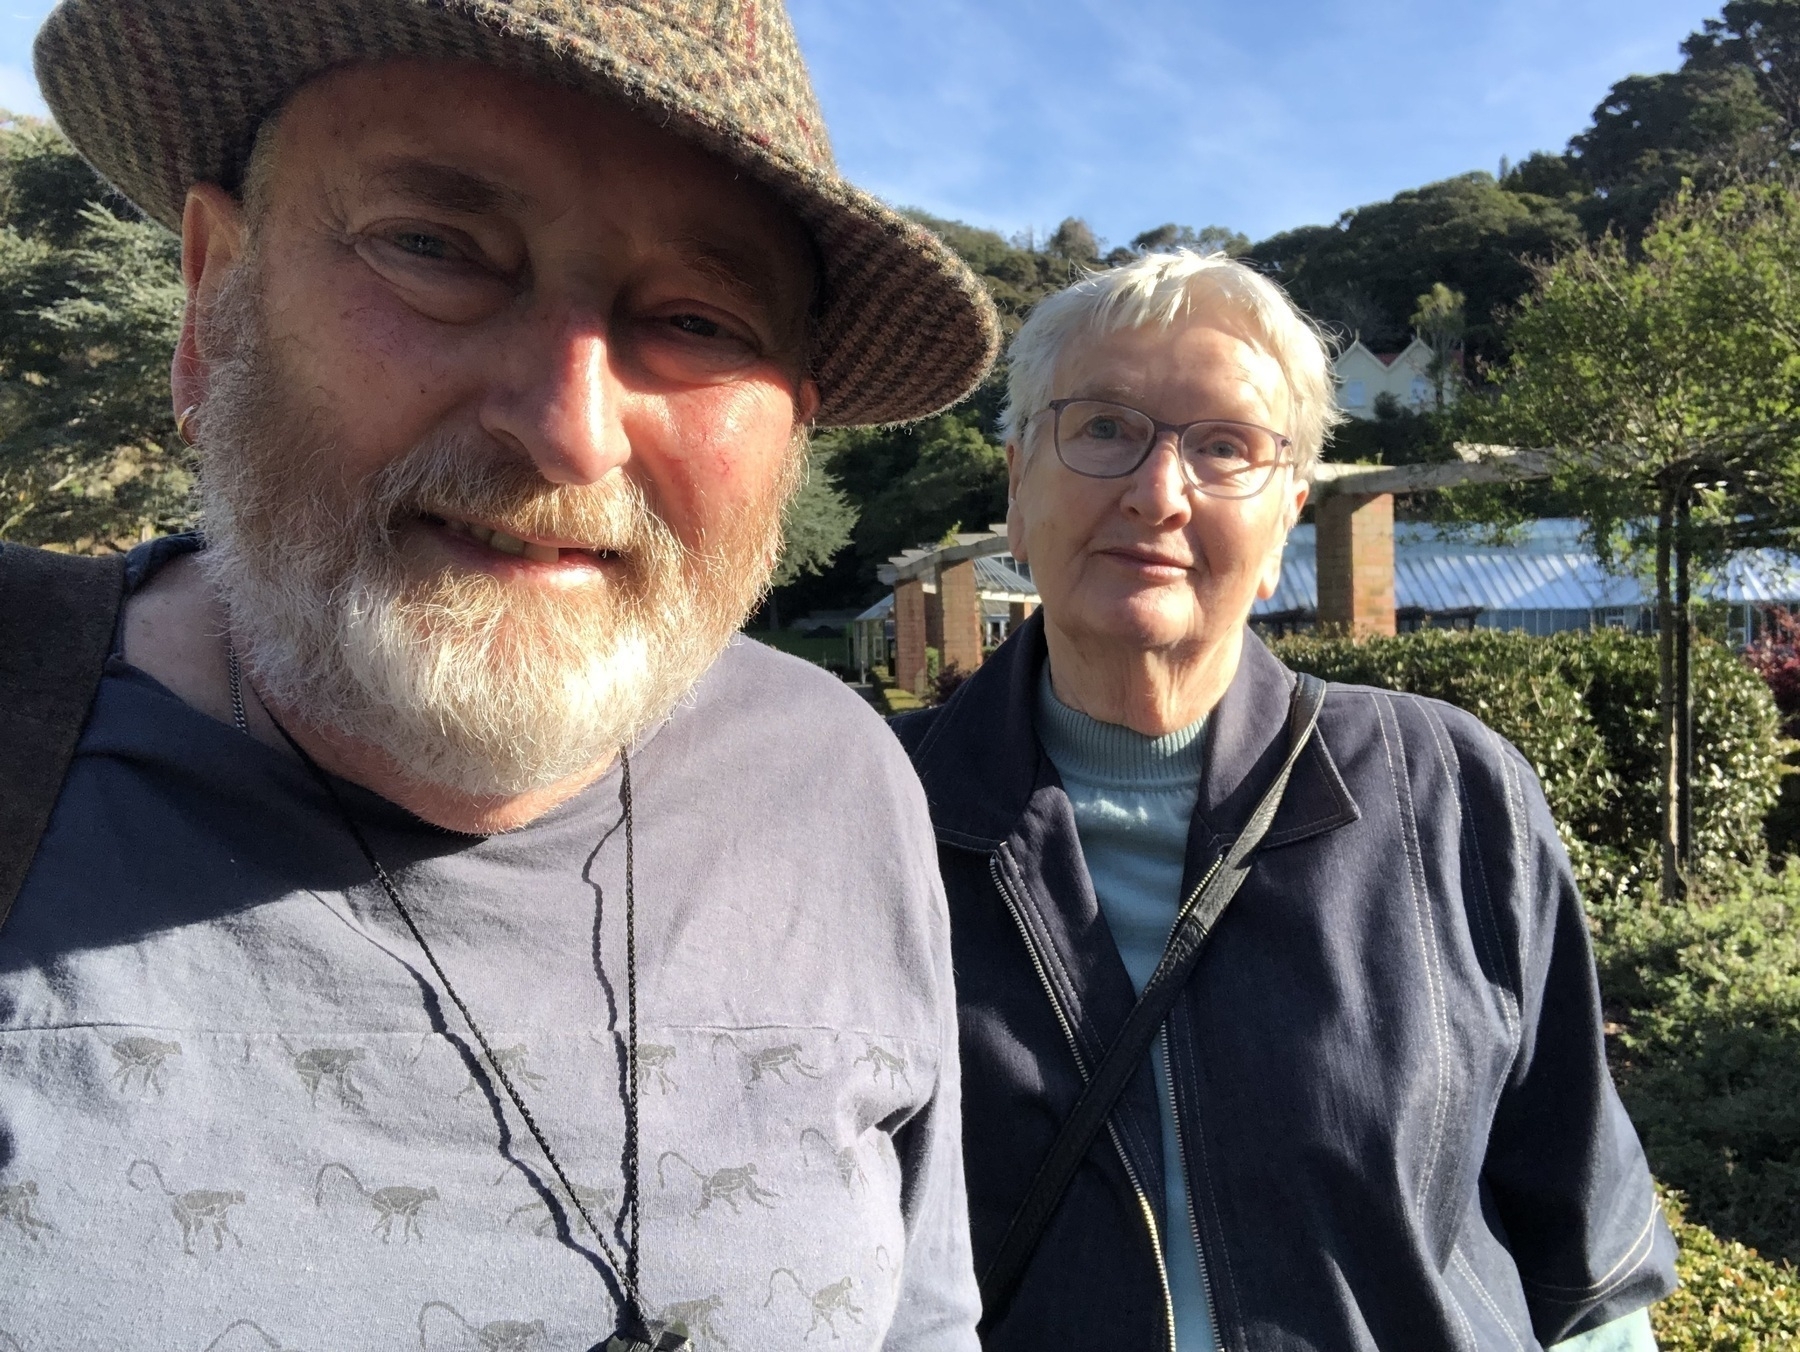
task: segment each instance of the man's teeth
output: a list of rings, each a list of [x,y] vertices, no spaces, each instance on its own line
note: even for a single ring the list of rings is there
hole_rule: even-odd
[[[454,533],[467,535],[501,553],[542,563],[554,563],[559,561],[562,552],[558,547],[525,541],[501,531],[454,519],[445,519],[445,526]]]

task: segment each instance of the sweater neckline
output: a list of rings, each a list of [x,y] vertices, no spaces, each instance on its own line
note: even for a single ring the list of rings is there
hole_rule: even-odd
[[[1205,748],[1205,716],[1184,727],[1156,737],[1145,736],[1125,726],[1099,721],[1066,705],[1055,695],[1048,662],[1044,664],[1039,679],[1035,713],[1036,728],[1045,750],[1063,778],[1099,787],[1148,790],[1171,788],[1191,788],[1198,784],[1203,768]]]

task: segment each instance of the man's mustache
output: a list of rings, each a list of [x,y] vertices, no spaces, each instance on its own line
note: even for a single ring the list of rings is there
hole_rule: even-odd
[[[422,516],[473,523],[524,539],[554,540],[569,547],[645,561],[670,561],[686,552],[678,537],[653,507],[643,489],[628,476],[616,475],[593,485],[548,484],[534,468],[499,450],[456,437],[423,446],[381,469],[369,486],[368,498],[373,515],[386,525],[389,539],[397,528]]]

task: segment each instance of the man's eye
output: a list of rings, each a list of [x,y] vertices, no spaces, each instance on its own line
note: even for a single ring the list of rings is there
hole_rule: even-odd
[[[724,335],[724,329],[720,324],[703,316],[692,314],[678,314],[670,317],[667,322],[673,327],[682,332],[699,338],[716,338]]]

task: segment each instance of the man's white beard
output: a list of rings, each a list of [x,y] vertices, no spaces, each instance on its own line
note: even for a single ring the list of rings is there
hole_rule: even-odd
[[[345,480],[331,410],[307,406],[297,395],[264,331],[250,264],[235,273],[212,318],[213,331],[233,357],[216,366],[197,418],[206,572],[226,605],[234,638],[255,687],[273,707],[380,751],[408,781],[477,797],[505,796],[542,788],[600,765],[670,715],[764,595],[778,548],[781,509],[797,478],[798,446],[783,481],[697,551],[684,546],[624,474],[584,488],[550,485],[519,455],[479,437],[436,435],[359,483]],[[424,513],[501,525],[512,534],[576,540],[618,556],[608,579],[567,591],[504,582],[484,572],[453,570],[410,555],[396,530]]]

